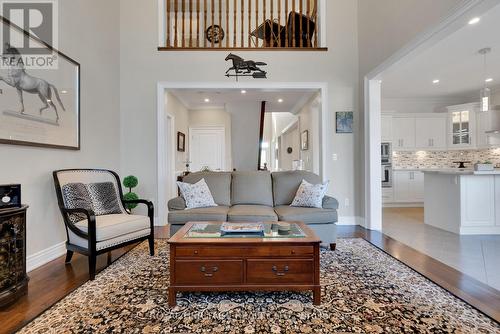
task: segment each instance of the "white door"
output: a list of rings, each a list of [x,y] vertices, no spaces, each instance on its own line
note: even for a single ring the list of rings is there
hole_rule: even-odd
[[[190,128],[189,153],[191,164],[191,171],[194,172],[207,168],[212,171],[221,171],[225,170],[225,128],[201,127],[198,128]]]
[[[404,149],[411,149],[415,148],[415,117],[393,117],[393,150]]]

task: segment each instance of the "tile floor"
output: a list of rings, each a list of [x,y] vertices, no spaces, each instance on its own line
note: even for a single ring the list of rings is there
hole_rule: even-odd
[[[485,235],[477,236],[462,236],[424,224],[424,208],[384,208],[383,215],[383,233],[460,271],[500,291],[500,235],[489,236]]]

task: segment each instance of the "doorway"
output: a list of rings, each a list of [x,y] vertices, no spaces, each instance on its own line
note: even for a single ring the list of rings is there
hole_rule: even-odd
[[[191,165],[191,169],[195,171],[205,170],[218,171],[226,171],[225,160],[225,128],[209,127],[189,127],[189,152]]]

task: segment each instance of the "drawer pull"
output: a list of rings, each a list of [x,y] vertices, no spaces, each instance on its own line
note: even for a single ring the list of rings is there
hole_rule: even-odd
[[[196,255],[199,253],[198,250],[195,250],[194,253]]]
[[[207,270],[205,266],[201,266],[200,269],[201,272],[205,274],[203,275],[206,277],[213,277],[214,273],[218,271],[218,267],[216,266],[212,267],[211,272],[207,272]]]
[[[277,266],[274,265],[272,268],[272,270],[276,275],[277,276],[285,276],[287,271],[289,271],[289,267],[288,266],[284,266],[284,268],[283,272],[279,272]]]

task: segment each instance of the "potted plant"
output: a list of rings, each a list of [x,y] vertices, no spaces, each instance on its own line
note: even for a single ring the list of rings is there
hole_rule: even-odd
[[[136,193],[132,192],[132,189],[136,187],[138,184],[138,178],[132,175],[128,175],[130,176],[125,177],[123,181],[124,188],[128,188],[128,193],[125,193],[123,197],[125,201],[126,200],[134,200],[139,199],[138,195]],[[137,204],[133,203],[125,203],[125,208],[129,211],[137,207]]]

